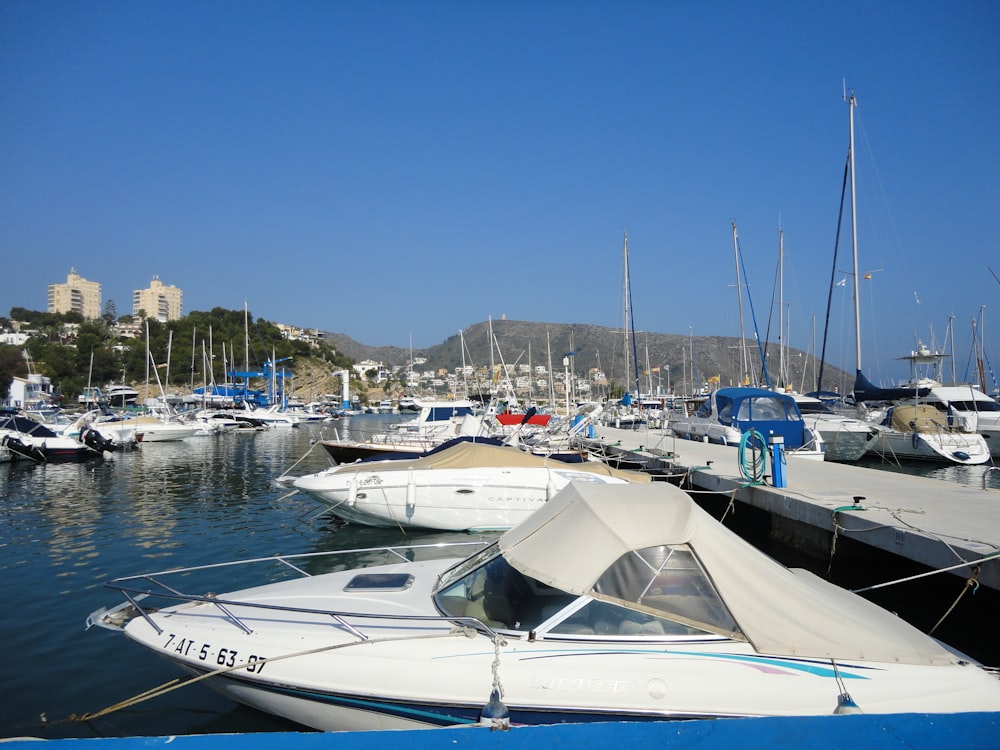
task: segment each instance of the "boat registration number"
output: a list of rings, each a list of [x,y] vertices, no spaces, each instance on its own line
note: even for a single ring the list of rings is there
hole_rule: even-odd
[[[236,668],[244,668],[248,673],[262,673],[267,657],[253,654],[241,657],[239,650],[222,647],[216,647],[211,644],[198,642],[188,638],[179,638],[174,634],[169,634],[162,648],[166,650],[171,650],[184,657],[192,657],[204,662],[215,664],[221,667]]]

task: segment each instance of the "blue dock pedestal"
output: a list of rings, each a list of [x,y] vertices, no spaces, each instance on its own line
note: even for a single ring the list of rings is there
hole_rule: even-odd
[[[773,486],[777,488],[782,488],[786,487],[786,466],[784,450],[784,437],[776,435],[770,435],[769,441],[771,452]]]

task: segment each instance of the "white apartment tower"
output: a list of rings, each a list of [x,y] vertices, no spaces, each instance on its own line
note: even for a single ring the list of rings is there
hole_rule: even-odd
[[[65,284],[49,284],[48,289],[48,313],[65,313],[76,312],[86,319],[95,319],[100,317],[102,313],[101,284],[97,282],[88,281],[75,272],[75,268],[71,268]]]
[[[182,316],[182,292],[180,288],[163,284],[155,275],[147,289],[134,290],[132,312],[133,317],[138,317],[140,310],[145,311],[147,317],[154,318],[162,322],[178,319]]]

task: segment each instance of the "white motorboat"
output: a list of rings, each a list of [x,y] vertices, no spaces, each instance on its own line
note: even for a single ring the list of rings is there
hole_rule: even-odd
[[[209,408],[205,408],[182,414],[183,421],[197,428],[196,435],[219,435],[229,433],[241,428],[245,423],[233,417],[229,411]]]
[[[0,416],[0,442],[8,451],[8,460],[16,460],[22,458],[38,461],[81,461],[101,453],[100,449],[93,448],[73,437],[59,434],[48,426],[15,411],[1,411]]]
[[[916,349],[900,359],[910,362],[910,380],[902,387],[912,389],[913,396],[908,399],[932,406],[939,412],[938,421],[946,425],[948,429],[981,434],[988,445],[992,456],[1000,456],[1000,405],[980,388],[968,383],[945,383],[944,378],[944,360],[948,355],[930,348],[918,340]]]
[[[99,451],[113,451],[134,446],[137,441],[136,426],[131,420],[122,418],[104,408],[99,408],[84,413],[59,429],[60,434],[76,439]]]
[[[965,430],[928,403],[902,403],[889,406],[878,412],[881,416],[876,425],[878,431],[869,446],[869,453],[889,459],[930,460],[966,465],[980,465],[990,461],[990,448],[981,434]]]
[[[514,447],[475,442],[456,442],[439,451],[414,459],[373,460],[341,465],[295,479],[292,486],[329,507],[332,513],[346,521],[373,526],[404,527],[443,530],[486,530],[509,529],[525,519],[571,481],[617,484],[651,481],[648,475],[617,470],[598,462],[569,463],[533,454]]]
[[[783,439],[785,451],[790,455],[820,460],[824,458],[823,436],[805,421],[794,398],[790,395],[765,389],[745,387],[728,387],[713,391],[694,413],[672,412],[668,426],[677,437],[720,444],[738,446],[748,432],[757,431],[765,441],[777,436]]]
[[[443,544],[261,559],[244,563],[279,567],[285,580],[228,592],[217,576],[248,581],[247,569],[209,565],[118,579],[107,585],[124,592],[127,602],[92,614],[87,622],[112,628],[238,702],[320,730],[403,729],[509,720],[511,724],[805,715],[988,712],[1000,711],[998,676],[868,601],[804,571],[785,568],[722,526],[673,484],[656,482],[644,485],[572,484],[520,526],[470,555]]]
[[[146,416],[138,416],[125,421],[135,428],[136,441],[142,443],[165,442],[181,441],[198,433],[199,427],[193,424],[183,422],[166,417],[148,415]]]
[[[932,385],[924,401],[942,412],[947,423],[961,427],[970,432],[979,433],[987,441],[992,457],[1000,457],[1000,403],[991,398],[973,385]]]
[[[481,416],[474,413],[474,403],[468,400],[441,400],[413,399],[413,409],[417,412],[414,418],[390,425],[387,429],[369,434],[357,434],[357,437],[341,438],[338,431],[335,439],[323,440],[319,442],[334,461],[340,463],[351,462],[389,452],[418,453],[427,452],[453,438],[461,436],[475,436],[483,434],[483,421]]]
[[[863,420],[835,412],[820,399],[814,396],[792,393],[806,426],[822,438],[824,451],[824,461],[852,462],[859,459],[868,452],[870,442],[877,432],[875,428]]]

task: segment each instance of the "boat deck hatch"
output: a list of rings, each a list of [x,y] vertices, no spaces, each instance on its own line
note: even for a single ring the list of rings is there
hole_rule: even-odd
[[[351,579],[345,587],[344,591],[400,591],[408,589],[412,584],[414,579],[412,575],[404,573],[373,573],[371,574],[360,574]]]

